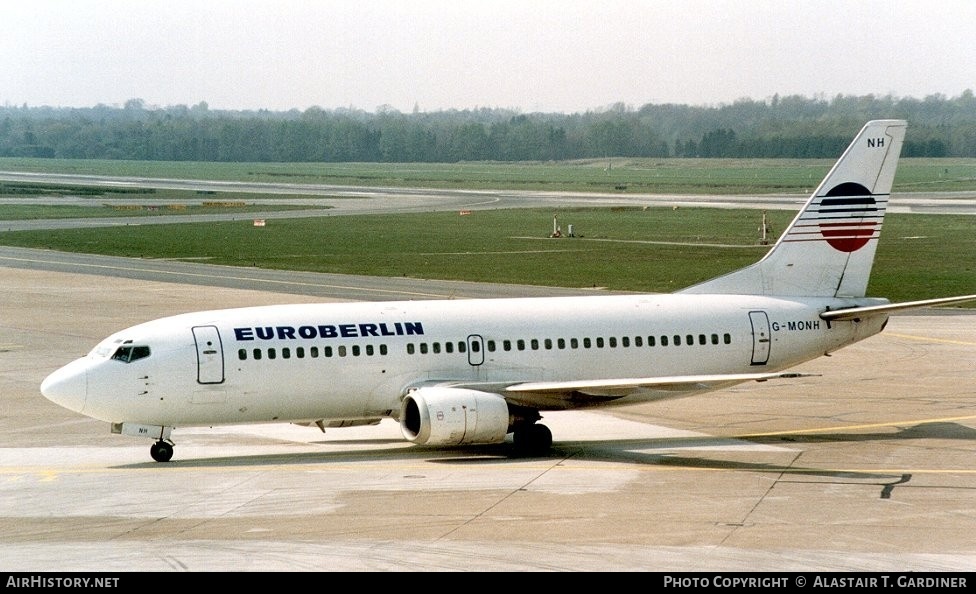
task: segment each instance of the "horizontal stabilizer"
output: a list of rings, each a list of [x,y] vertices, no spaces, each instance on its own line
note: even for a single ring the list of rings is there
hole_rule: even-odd
[[[976,295],[961,296],[923,300],[917,301],[885,304],[872,306],[856,307],[827,311],[820,314],[821,319],[828,321],[834,321],[851,320],[875,315],[879,315],[897,311],[926,307],[933,307],[953,304],[976,300]]]

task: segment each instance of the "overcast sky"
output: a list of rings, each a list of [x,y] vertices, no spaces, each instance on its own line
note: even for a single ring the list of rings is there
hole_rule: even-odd
[[[636,109],[647,103],[720,104],[743,98],[762,100],[779,95],[825,96],[870,94],[920,98],[937,93],[952,97],[976,86],[976,0],[602,0],[598,1],[548,0],[360,0],[356,1],[146,0],[4,0],[0,6],[0,104],[69,107],[121,104],[136,97],[150,106],[193,105],[205,100],[212,109],[358,108],[371,112],[384,105],[406,112],[483,107],[566,113],[601,109],[620,102]]]

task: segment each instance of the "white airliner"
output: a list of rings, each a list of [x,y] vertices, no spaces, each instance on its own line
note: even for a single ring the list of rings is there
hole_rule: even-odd
[[[152,438],[151,456],[159,462],[172,459],[174,427],[281,422],[337,427],[378,423],[383,418],[398,419],[404,438],[419,445],[501,444],[511,432],[516,452],[540,454],[552,447],[552,432],[539,422],[542,411],[627,404],[693,395],[747,382],[798,376],[785,370],[881,332],[893,310],[976,300],[974,295],[892,304],[886,299],[864,297],[906,128],[904,120],[880,120],[866,124],[767,255],[753,265],[673,294],[283,305],[185,313],[148,322],[114,333],[83,357],[50,374],[40,386],[45,397],[69,409],[111,423],[112,432]]]

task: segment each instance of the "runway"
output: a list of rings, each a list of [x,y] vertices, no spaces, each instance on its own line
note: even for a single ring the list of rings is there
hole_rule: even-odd
[[[232,191],[236,194],[254,194],[255,198],[244,201],[250,205],[267,206],[269,210],[246,213],[217,213],[213,214],[92,217],[69,219],[0,220],[0,231],[81,228],[243,220],[339,216],[417,212],[533,208],[629,207],[714,208],[786,210],[798,211],[808,195],[774,194],[761,196],[617,193],[514,190],[464,190],[421,188],[365,187],[321,184],[301,184],[169,179],[0,171],[0,180],[39,183],[183,190],[208,193]],[[976,215],[976,201],[973,192],[901,192],[887,209],[894,213]],[[0,197],[0,204],[17,204],[101,207],[103,201],[84,197],[54,196]],[[146,206],[146,199],[111,198],[112,206]],[[201,199],[153,200],[153,205],[200,204]],[[309,206],[298,210],[274,210],[282,206]]]
[[[555,441],[552,456],[508,459],[504,445],[439,451],[403,442],[395,423],[326,431],[289,425],[174,430],[177,455],[168,465],[151,462],[148,441],[110,434],[108,424],[81,417],[46,401],[37,390],[42,378],[114,331],[151,318],[203,308],[346,299],[420,298],[549,293],[557,290],[428,281],[386,280],[235,269],[215,267],[4,248],[0,253],[0,518],[2,567],[9,571],[632,571],[971,571],[976,569],[976,362],[976,314],[936,311],[894,316],[883,334],[797,369],[820,376],[742,386],[708,395],[605,412],[571,412],[545,415]]]

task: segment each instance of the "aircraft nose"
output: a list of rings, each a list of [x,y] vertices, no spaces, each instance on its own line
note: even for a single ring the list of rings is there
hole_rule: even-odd
[[[41,393],[49,400],[65,408],[80,413],[84,408],[87,396],[87,372],[84,360],[78,360],[57,370],[44,379],[40,387]]]

